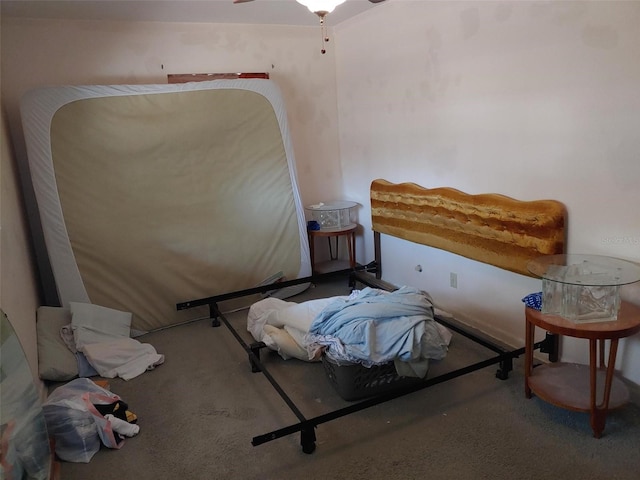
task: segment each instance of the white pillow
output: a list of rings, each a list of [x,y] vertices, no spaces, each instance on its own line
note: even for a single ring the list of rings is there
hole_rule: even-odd
[[[78,366],[76,356],[67,346],[60,335],[60,331],[62,327],[71,323],[71,314],[68,308],[41,306],[37,310],[36,322],[38,357],[38,368],[40,379],[54,381],[68,381],[78,376]]]
[[[70,307],[72,318],[71,322],[77,350],[82,352],[84,345],[109,341],[119,338],[130,336],[130,328],[132,317],[131,313],[87,303],[70,302]]]

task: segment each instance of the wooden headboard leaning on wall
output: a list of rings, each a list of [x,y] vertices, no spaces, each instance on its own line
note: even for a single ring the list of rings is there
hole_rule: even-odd
[[[384,233],[403,239],[448,251],[478,261],[527,276],[533,276],[527,269],[527,263],[538,256],[564,253],[566,236],[566,208],[561,202],[553,200],[520,201],[497,193],[470,195],[452,188],[440,188],[428,189],[413,183],[395,184],[381,179],[372,181],[370,192],[372,224],[374,234],[376,263],[378,267],[377,278],[381,276],[380,253],[380,234]]]

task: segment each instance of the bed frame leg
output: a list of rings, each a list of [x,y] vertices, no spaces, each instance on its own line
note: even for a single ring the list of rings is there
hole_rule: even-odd
[[[509,372],[513,370],[513,359],[510,357],[503,360],[499,363],[499,367],[496,373],[496,378],[502,380],[506,380],[509,376]]]
[[[548,353],[548,358],[550,362],[558,362],[559,356],[559,340],[560,336],[546,331],[545,339],[544,339],[540,348],[540,353]]]
[[[315,444],[316,438],[315,431],[314,427],[306,427],[301,430],[301,438],[300,442],[302,447],[302,451],[307,454],[311,454],[315,451],[316,447],[316,442]]]
[[[213,327],[219,327],[221,324],[218,315],[217,303],[212,303],[210,304],[209,305],[209,314],[211,321],[212,328]]]
[[[253,355],[249,355],[249,360],[251,365],[252,373],[262,372],[262,370],[254,360],[254,356],[260,361],[260,350],[267,345],[263,342],[251,343],[250,348],[251,352]]]

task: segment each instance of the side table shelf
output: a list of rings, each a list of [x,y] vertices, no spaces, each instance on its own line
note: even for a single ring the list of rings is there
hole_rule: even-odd
[[[600,438],[604,429],[608,410],[620,407],[631,399],[626,385],[616,377],[614,371],[619,339],[630,336],[640,331],[640,306],[621,301],[618,320],[589,323],[575,323],[563,317],[543,313],[531,308],[525,308],[526,326],[525,359],[525,394],[528,399],[534,394],[545,401],[563,408],[590,413],[590,422],[594,437]],[[533,368],[533,350],[535,327],[544,329],[552,333],[589,340],[589,365],[581,365],[570,363],[552,363]],[[608,357],[605,363],[605,341],[609,341]]]
[[[528,378],[528,386],[542,400],[560,407],[582,412],[590,412],[591,408],[590,399],[590,370],[588,365],[584,365],[572,363],[552,363],[535,367]],[[608,410],[620,407],[629,402],[630,394],[625,384],[618,378],[614,376],[612,380]],[[596,398],[603,398],[606,373],[606,369],[597,369],[597,379]]]

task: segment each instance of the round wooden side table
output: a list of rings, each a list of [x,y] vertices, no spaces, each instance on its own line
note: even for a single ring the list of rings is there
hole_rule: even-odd
[[[533,393],[543,400],[560,407],[572,410],[590,413],[590,423],[594,437],[600,438],[604,429],[608,410],[622,406],[629,401],[630,396],[625,384],[615,376],[614,371],[619,339],[630,336],[640,331],[640,306],[622,301],[615,321],[606,321],[590,323],[577,323],[557,315],[544,314],[537,310],[525,307],[526,327],[525,360],[525,394],[528,399]],[[589,340],[589,366],[562,362],[546,364],[533,368],[533,353],[534,335],[536,326],[553,333]],[[610,344],[607,362],[605,364],[605,343],[608,339]]]

